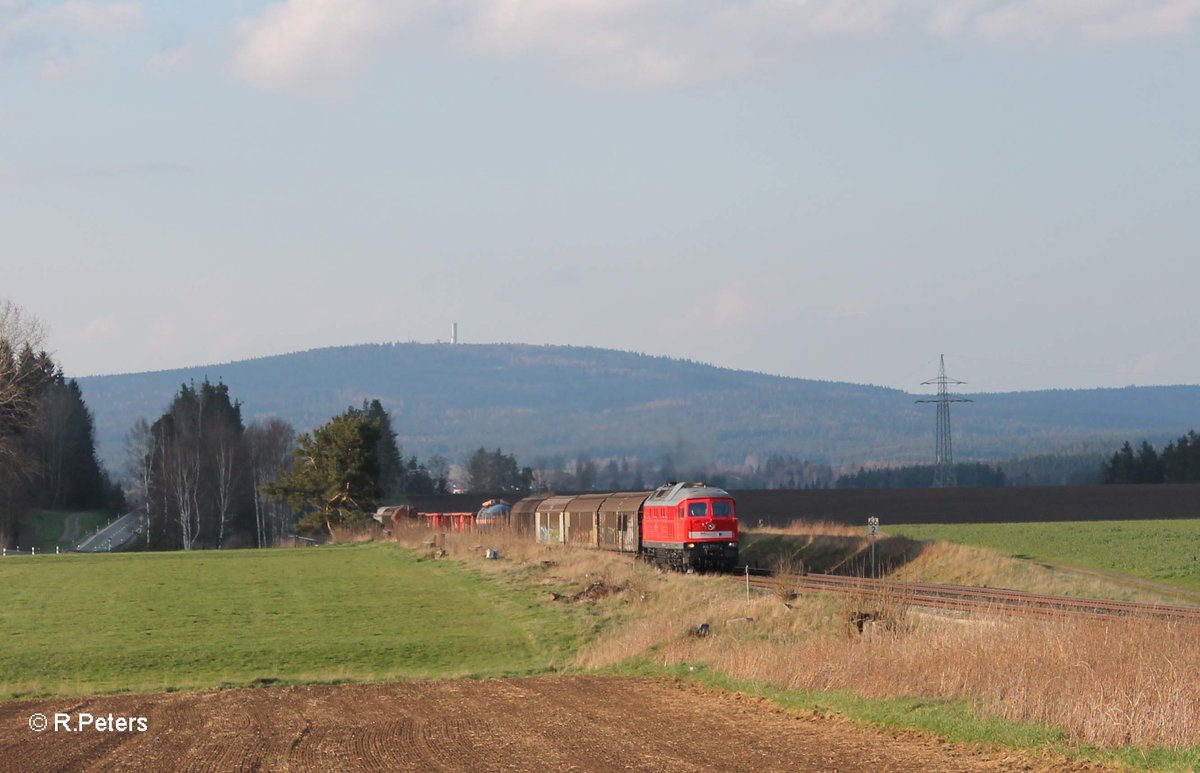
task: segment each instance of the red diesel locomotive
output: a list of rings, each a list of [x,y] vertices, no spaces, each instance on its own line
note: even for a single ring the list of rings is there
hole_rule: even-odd
[[[627,492],[570,496],[530,497],[514,503],[509,520],[518,532],[533,532],[539,542],[574,544],[637,554],[652,562],[682,570],[728,570],[737,563],[739,537],[735,501],[726,491],[703,483],[672,482],[652,492]]]
[[[660,487],[643,502],[641,526],[641,554],[649,560],[678,568],[689,568],[729,570],[736,564],[738,550],[738,528],[734,500],[726,491],[700,483],[678,483]]]

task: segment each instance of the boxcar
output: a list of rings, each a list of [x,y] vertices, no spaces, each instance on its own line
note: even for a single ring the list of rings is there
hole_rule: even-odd
[[[564,543],[639,554],[648,560],[678,569],[725,570],[736,564],[738,552],[738,530],[734,500],[726,491],[700,483],[671,483],[651,492],[628,492],[549,497],[533,500],[521,500],[513,508],[514,518],[527,518],[532,511],[537,542]]]

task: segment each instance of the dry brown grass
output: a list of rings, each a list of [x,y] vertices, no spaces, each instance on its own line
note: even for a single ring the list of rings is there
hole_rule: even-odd
[[[1014,558],[992,550],[948,543],[936,542],[928,545],[913,561],[895,570],[890,577],[903,581],[945,583],[1009,589],[1092,598],[1103,598],[1158,603],[1179,603],[1174,595],[1161,593],[1084,573],[1074,573],[1066,569],[1050,568],[1031,561]]]
[[[799,594],[801,586],[799,580],[804,572],[803,562],[789,556],[783,555],[778,557],[772,570],[775,594],[781,602],[788,606]]]
[[[376,522],[353,527],[343,526],[332,526],[329,541],[332,544],[351,544],[377,541],[383,534],[382,530]]]
[[[1200,733],[1200,649],[1191,645],[1200,638],[1200,626],[1139,620],[1035,619],[978,616],[958,619],[913,611],[903,593],[841,597],[805,595],[784,607],[775,595],[758,593],[747,604],[742,586],[730,578],[665,575],[658,578],[655,595],[624,622],[609,629],[582,651],[575,664],[588,669],[616,664],[638,655],[665,665],[702,662],[733,677],[802,690],[846,690],[868,697],[922,696],[965,700],[980,714],[1059,726],[1080,741],[1101,746],[1170,746],[1194,744]],[[701,622],[709,623],[713,634],[701,640],[688,635]],[[860,635],[855,619],[864,623]]]
[[[943,619],[928,619],[894,630],[879,628],[870,636],[850,637],[831,631],[783,646],[773,641],[747,642],[738,647],[720,648],[710,643],[682,643],[671,656],[682,659],[702,658],[732,676],[775,683],[791,689],[848,690],[871,697],[924,696],[967,699],[980,713],[1059,726],[1085,742],[1108,746],[1129,744],[1163,746],[1194,744],[1200,735],[1200,687],[1192,677],[1200,667],[1200,655],[1190,644],[1200,632],[1196,626],[1129,620],[1101,621],[1078,619],[1054,621],[1026,620],[954,622]]]
[[[867,537],[865,526],[853,526],[829,521],[797,519],[785,527],[756,527],[750,530],[756,533],[784,535],[815,538],[820,537],[835,537],[852,538],[860,541],[866,545]]]
[[[1200,736],[1200,664],[1200,625],[1137,620],[1048,619],[976,616],[957,619],[913,610],[902,593],[842,597],[802,594],[779,604],[782,591],[753,593],[748,602],[743,584],[729,577],[665,573],[621,555],[588,549],[538,543],[503,531],[481,534],[447,534],[445,554],[486,571],[520,577],[526,582],[578,591],[597,581],[626,590],[587,603],[605,623],[572,663],[584,670],[612,666],[639,656],[664,665],[702,662],[732,677],[803,690],[844,690],[868,697],[920,696],[966,700],[979,714],[1059,726],[1079,741],[1102,746],[1178,746],[1194,744]],[[961,565],[983,566],[978,555],[942,548],[926,551],[913,573],[961,572]],[[432,534],[416,527],[391,536],[419,549]],[[959,576],[956,581],[1007,578],[1011,568],[1000,561],[978,576]],[[702,623],[709,623],[711,634],[701,639],[690,634]],[[482,559],[486,547],[501,551],[498,562]],[[852,621],[865,612],[861,634]]]
[[[909,630],[913,622],[909,615],[911,598],[900,585],[890,582],[885,582],[880,585],[862,586],[840,596],[842,618],[846,624],[846,631],[849,635],[862,634],[873,636],[881,631],[894,632]]]

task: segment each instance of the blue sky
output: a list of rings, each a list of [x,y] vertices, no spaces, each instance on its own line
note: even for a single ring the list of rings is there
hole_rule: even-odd
[[[0,232],[4,233],[1,294],[41,316],[51,331],[50,345],[72,375],[161,369],[356,342],[446,339],[455,320],[463,340],[593,345],[661,354],[786,375],[918,388],[945,351],[952,374],[983,391],[1200,382],[1197,245],[1200,234],[1200,0],[754,0],[738,3],[703,0],[457,0],[434,4],[376,0],[288,0],[284,2],[0,2]]]

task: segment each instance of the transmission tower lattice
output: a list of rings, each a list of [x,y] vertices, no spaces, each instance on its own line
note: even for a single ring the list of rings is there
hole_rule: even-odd
[[[922,385],[936,385],[938,389],[937,398],[916,400],[917,403],[935,403],[937,407],[937,425],[934,478],[933,487],[938,488],[949,488],[957,486],[956,473],[953,458],[950,413],[950,403],[959,402],[973,402],[969,399],[952,396],[949,390],[950,385],[961,385],[965,382],[950,378],[945,373],[944,353],[940,360],[940,370],[937,378],[922,382]]]

